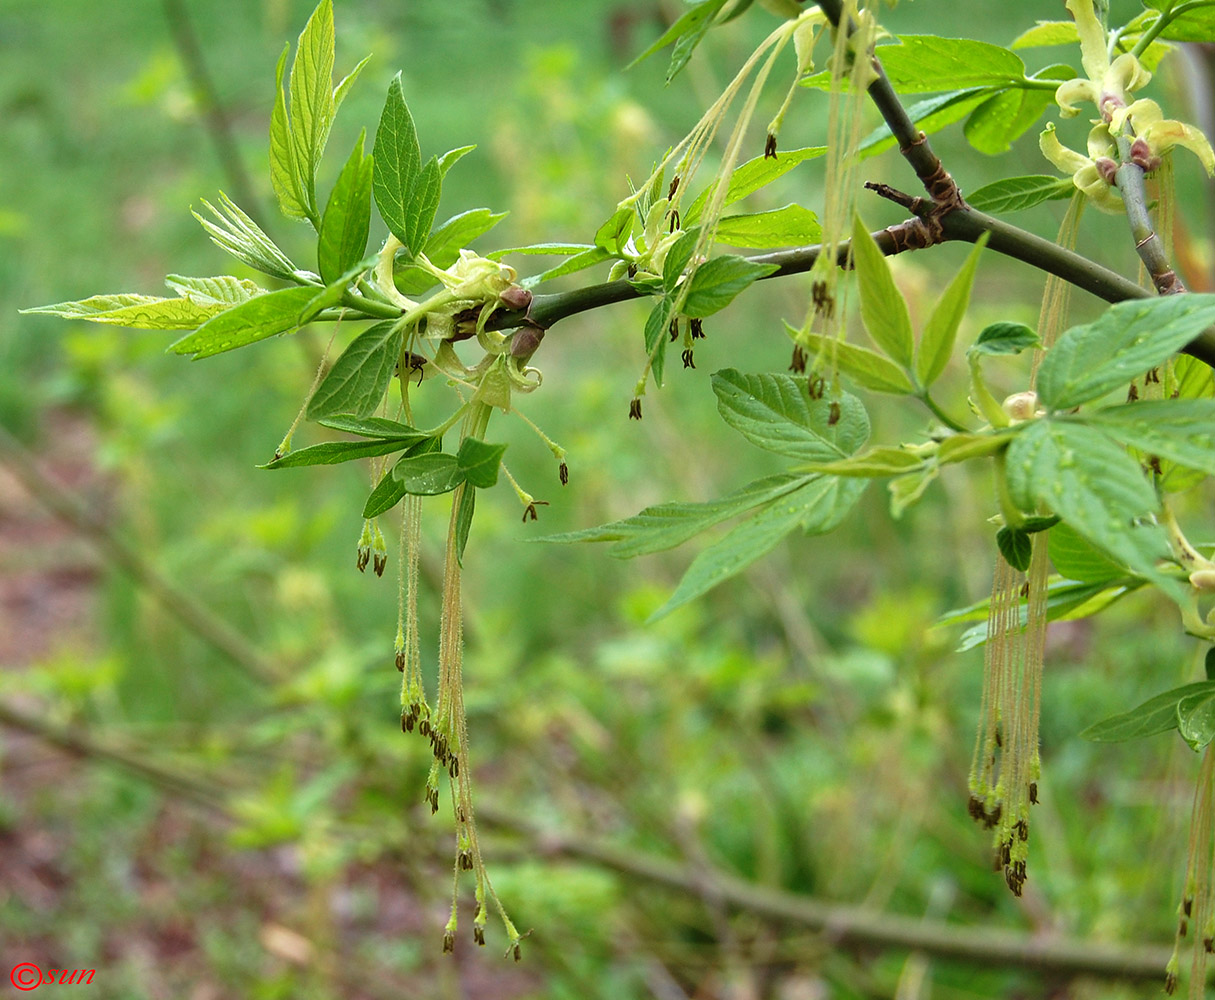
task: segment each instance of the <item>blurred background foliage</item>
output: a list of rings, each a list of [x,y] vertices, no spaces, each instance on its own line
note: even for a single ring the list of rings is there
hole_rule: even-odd
[[[1201,652],[1161,601],[1138,595],[1099,620],[1053,627],[1042,711],[1044,776],[1025,897],[1015,901],[991,869],[989,839],[966,818],[966,778],[981,681],[981,651],[953,654],[958,631],[932,628],[939,613],[986,596],[993,553],[991,482],[953,467],[901,521],[891,520],[880,485],[834,536],[793,540],[745,574],[651,628],[642,623],[671,590],[696,547],[622,564],[596,548],[531,544],[532,537],[630,515],[652,501],[715,497],[780,465],[732,435],[715,414],[707,376],[722,366],[781,372],[790,356],[780,320],[800,321],[809,290],[802,279],[762,284],[711,322],[690,369],[647,397],[643,423],[625,419],[641,358],[642,303],[622,304],[561,323],[538,354],[545,387],[520,406],[568,449],[571,484],[562,490],[551,457],[517,421],[495,421],[514,475],[549,506],[529,525],[506,486],[483,498],[466,560],[466,697],[490,874],[520,929],[533,928],[521,966],[471,944],[468,908],[454,958],[438,954],[450,882],[450,827],[420,807],[429,747],[398,732],[393,584],[353,568],[367,473],[354,467],[260,472],[298,408],[329,335],[319,330],[192,365],[165,353],[166,335],[16,316],[19,307],[119,290],[159,294],[164,273],[245,275],[204,238],[188,209],[243,184],[217,158],[200,96],[170,26],[184,9],[230,125],[255,201],[245,205],[297,259],[307,260],[308,234],[271,211],[266,136],[276,56],[307,18],[312,0],[0,0],[0,423],[144,561],[249,641],[244,669],[27,491],[10,447],[0,475],[0,699],[10,726],[0,729],[0,960],[95,968],[99,997],[693,997],[756,998],[1136,996],[1139,988],[850,943],[723,901],[712,872],[867,910],[1064,938],[1167,945],[1172,933],[1196,759],[1178,740],[1098,747],[1074,738],[1085,725],[1199,673]],[[337,120],[325,175],[331,179],[361,127],[374,128],[388,79],[400,68],[426,155],[475,141],[479,149],[450,174],[439,216],[482,205],[512,213],[480,248],[588,238],[634,179],[689,128],[772,20],[759,10],[711,37],[681,78],[663,87],[664,57],[621,71],[680,9],[656,0],[337,0],[338,72],[375,53]],[[888,13],[890,29],[973,35],[1006,44],[1037,17],[1062,17],[1059,3],[968,0],[964,8],[922,0]],[[962,338],[999,318],[1036,323],[1042,276],[988,255]],[[969,151],[956,125],[935,142],[965,190],[1005,175],[1048,172],[1031,134],[999,161]],[[1210,287],[1209,195],[1185,163],[1180,232],[1195,288]],[[901,286],[921,320],[967,248],[948,246],[894,261]],[[1079,249],[1131,275],[1136,258],[1116,219],[1088,216]],[[755,207],[821,203],[821,165],[807,164],[755,198]],[[433,635],[446,498],[428,503],[423,612]],[[804,93],[781,138],[784,149],[822,140],[823,95]],[[676,890],[622,869],[655,856],[693,874]],[[877,404],[875,439],[914,433],[922,418]],[[904,164],[892,153],[870,162],[865,177],[910,187]],[[1065,203],[1050,203],[1016,220],[1053,237]],[[1185,101],[1181,62],[1161,73],[1162,94]],[[888,204],[861,199],[871,226],[897,221]],[[39,728],[85,754],[65,757],[28,730]],[[944,404],[965,413],[962,371]],[[1073,320],[1093,317],[1100,305],[1076,295]],[[1021,389],[1026,371],[1008,365],[1006,390]]]

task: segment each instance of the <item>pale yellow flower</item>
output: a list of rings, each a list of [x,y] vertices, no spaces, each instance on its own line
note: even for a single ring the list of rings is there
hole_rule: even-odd
[[[1082,64],[1087,78],[1075,78],[1060,85],[1056,91],[1056,101],[1065,117],[1073,117],[1080,113],[1077,102],[1086,101],[1095,105],[1103,119],[1107,120],[1114,111],[1127,105],[1130,93],[1145,86],[1151,80],[1151,74],[1143,68],[1137,57],[1129,53],[1121,54],[1111,62],[1109,55],[1107,35],[1096,15],[1092,0],[1067,0],[1066,4],[1076,23],[1080,41]]]
[[[1113,173],[1116,168],[1116,146],[1105,123],[1096,124],[1090,132],[1087,140],[1088,155],[1077,152],[1063,145],[1058,139],[1053,122],[1040,135],[1039,145],[1044,156],[1063,173],[1071,174],[1075,187],[1081,191],[1100,209],[1115,213],[1123,212],[1121,196],[1112,183]]]
[[[1151,99],[1138,99],[1127,107],[1116,110],[1112,116],[1109,128],[1113,134],[1133,137],[1132,155],[1141,166],[1151,170],[1153,161],[1177,145],[1188,149],[1198,157],[1209,175],[1215,175],[1215,152],[1206,136],[1196,127],[1171,119],[1165,119],[1159,105]]]

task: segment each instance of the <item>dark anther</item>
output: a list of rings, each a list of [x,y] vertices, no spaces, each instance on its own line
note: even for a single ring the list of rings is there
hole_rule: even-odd
[[[641,420],[642,418],[641,400],[638,396],[631,400],[629,411],[629,419]]]
[[[994,734],[994,741],[997,748],[1002,748],[1002,735],[999,729],[997,729]]]
[[[474,925],[474,940],[480,947],[485,945],[484,929],[479,925]]]
[[[399,671],[404,672],[406,664],[406,653],[403,649],[396,652],[395,661],[396,667]]]
[[[382,577],[387,563],[387,554],[376,552],[373,557],[373,570],[377,577]]]
[[[458,758],[452,757],[448,766],[449,777],[456,778],[459,776],[459,765]]]
[[[691,340],[702,339],[705,337],[703,329],[703,321],[699,318],[692,318],[689,323]]]
[[[401,726],[402,732],[407,733],[412,731],[413,727],[413,721],[412,717],[406,713],[402,713],[401,718]]]
[[[280,450],[276,449],[273,456],[272,461],[279,461],[283,457],[283,453]]]
[[[356,563],[357,568],[360,572],[364,572],[370,560],[370,550],[362,547],[357,552]]]
[[[425,737],[430,735],[432,731],[432,728],[429,720],[424,719],[419,724],[419,734]]]
[[[670,232],[673,233],[681,228],[680,223],[680,215],[677,209],[673,209],[670,214]]]
[[[638,269],[635,263],[630,262],[627,267],[627,274],[630,279],[635,277]]]
[[[804,374],[806,369],[806,356],[804,351],[800,346],[794,345],[789,370],[797,374]]]
[[[833,401],[829,404],[828,413],[828,417],[827,426],[833,426],[838,423],[841,413],[840,405],[837,401]]]
[[[1192,897],[1187,897],[1183,899],[1183,911],[1186,917],[1192,916],[1192,911],[1193,901]]]
[[[473,869],[473,862],[470,854],[466,851],[460,851],[459,864],[461,870],[469,871]]]
[[[569,477],[568,466],[563,460],[559,467],[559,478],[562,486],[568,485]]]
[[[464,810],[462,806],[459,806],[457,813],[457,818],[459,823],[466,823],[466,816]]]
[[[771,158],[775,159],[777,155],[777,140],[774,134],[768,133],[766,137],[764,152],[764,159]]]
[[[1186,937],[1188,933],[1188,920],[1183,917],[1179,921],[1177,935],[1180,939]]]
[[[1028,839],[1028,824],[1023,820],[1019,820],[1015,826],[1015,830],[1018,837],[1022,842],[1026,842]]]
[[[454,333],[449,340],[456,342],[468,339],[476,335],[476,328],[480,313],[480,307],[468,307],[454,314],[453,323]]]
[[[1129,386],[1128,390],[1127,399],[1126,401],[1129,403],[1138,401],[1139,397],[1137,386],[1133,381]]]
[[[834,307],[834,297],[830,294],[827,284],[822,281],[816,281],[812,287],[812,301],[818,313],[828,318],[833,315]]]
[[[1152,471],[1157,475],[1163,475],[1160,460],[1157,456],[1153,455],[1149,457],[1148,464]]]
[[[515,944],[512,949],[514,961],[517,963],[521,961],[521,950],[519,945]]]
[[[449,931],[444,933],[443,944],[443,953],[450,953],[454,952],[454,934]]]
[[[533,521],[537,520],[537,511],[536,509],[538,505],[549,505],[548,501],[531,501],[525,509],[522,520],[526,523],[529,519]]]
[[[813,400],[817,400],[822,398],[825,391],[825,380],[820,376],[816,374],[811,374],[808,380],[808,395]]]
[[[1210,937],[1204,937],[1203,944],[1204,949],[1207,953],[1211,953],[1215,952],[1215,940]]]
[[[1158,368],[1152,368],[1144,375],[1145,384],[1159,384],[1160,381]]]
[[[676,174],[671,181],[668,190],[668,194],[667,196],[668,200],[674,197],[675,194],[678,189],[680,181],[680,177]]]
[[[683,351],[681,356],[684,368],[695,368],[693,357],[693,350],[689,348]]]
[[[677,315],[670,320],[668,328],[668,332],[670,341],[673,342],[677,340],[679,336],[679,323]]]
[[[1038,790],[1036,782],[1031,782],[1028,789],[1029,793],[1029,799],[1032,804],[1038,804]]]
[[[1030,588],[1028,580],[1020,587],[1020,596],[1023,598],[1028,600],[1030,593]]]

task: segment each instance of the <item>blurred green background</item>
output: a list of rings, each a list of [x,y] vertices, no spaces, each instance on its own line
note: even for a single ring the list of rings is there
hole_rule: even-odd
[[[546,383],[519,407],[567,449],[571,483],[562,489],[550,455],[518,421],[494,421],[514,476],[547,505],[531,525],[506,485],[482,498],[466,561],[466,698],[487,863],[500,895],[527,938],[522,965],[502,960],[500,927],[476,950],[468,901],[454,957],[439,954],[451,879],[451,818],[420,806],[430,748],[398,731],[394,559],[383,581],[353,568],[368,474],[355,466],[260,472],[295,415],[329,336],[319,329],[192,365],[164,352],[171,336],[16,315],[17,308],[119,290],[161,294],[164,273],[249,275],[208,241],[188,210],[227,190],[301,263],[310,259],[307,231],[277,215],[268,180],[266,138],[275,60],[309,15],[311,0],[0,0],[0,421],[61,490],[31,494],[12,445],[0,470],[0,780],[0,971],[19,963],[96,968],[95,997],[853,998],[1132,997],[1150,988],[856,944],[723,898],[712,872],[834,904],[976,928],[1139,946],[1171,943],[1196,759],[1178,740],[1098,747],[1074,738],[1087,724],[1201,672],[1201,652],[1163,602],[1139,595],[1101,619],[1051,628],[1042,720],[1044,769],[1025,897],[1013,900],[991,867],[989,838],[966,818],[966,781],[981,684],[981,651],[953,654],[958,631],[931,627],[940,613],[986,596],[993,558],[989,479],[952,468],[902,520],[891,520],[880,483],[834,536],[795,540],[692,606],[646,628],[700,544],[626,564],[595,547],[532,545],[533,538],[629,515],[653,501],[709,499],[782,466],[720,424],[707,380],[718,367],[782,372],[790,355],[780,320],[801,321],[809,293],[804,279],[763,284],[709,322],[695,364],[646,397],[644,422],[625,419],[642,358],[643,303],[621,304],[562,322],[536,355]],[[362,126],[373,132],[388,80],[400,69],[425,155],[476,142],[479,147],[449,175],[439,218],[480,204],[512,213],[478,248],[587,239],[657,157],[685,133],[774,21],[759,9],[711,37],[682,76],[664,88],[665,55],[621,71],[680,9],[654,0],[337,0],[338,74],[374,53],[335,125],[321,186],[325,191]],[[1006,44],[1036,18],[1065,16],[1058,2],[916,1],[887,14],[891,30],[973,35]],[[58,495],[78,498],[132,553],[245,641],[220,652],[211,618],[190,627],[117,557],[48,512]],[[986,257],[962,342],[997,318],[1036,323],[1043,279],[1022,265]],[[965,190],[1009,174],[1048,172],[1032,133],[998,161],[969,151],[956,125],[934,142]],[[949,246],[894,262],[917,323],[968,248]],[[1179,160],[1187,257],[1210,271],[1210,207],[1195,164]],[[204,99],[182,61],[193,40],[214,82],[246,180],[218,157]],[[1133,276],[1136,258],[1116,219],[1088,216],[1079,249]],[[428,501],[422,615],[434,635],[447,501]],[[800,167],[754,199],[755,207],[821,203],[822,161]],[[822,141],[827,109],[821,94],[802,93],[780,139],[783,149]],[[892,442],[922,426],[922,416],[874,402],[874,439]],[[865,165],[864,177],[912,187],[903,162],[890,153]],[[1054,202],[1013,219],[1053,238],[1065,203]],[[660,885],[646,865],[658,858],[682,865],[683,888]],[[1185,76],[1165,66],[1155,96],[1184,103]],[[864,196],[859,209],[872,226],[899,221],[889,205]],[[943,403],[964,414],[966,382],[959,366]],[[783,97],[784,77],[756,112],[764,123]],[[1000,389],[1022,389],[1027,371],[1008,365]],[[1027,52],[1031,70],[1075,53]],[[1077,294],[1072,318],[1093,317],[1100,305]]]

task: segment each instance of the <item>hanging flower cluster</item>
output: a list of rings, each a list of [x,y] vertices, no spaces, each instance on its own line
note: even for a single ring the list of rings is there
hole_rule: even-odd
[[[1081,102],[1092,103],[1099,111],[1087,141],[1087,155],[1063,146],[1050,123],[1039,139],[1042,154],[1062,172],[1072,174],[1074,184],[1099,208],[1117,213],[1122,210],[1121,197],[1114,183],[1121,162],[1130,162],[1150,172],[1160,165],[1160,158],[1175,146],[1186,148],[1198,156],[1209,175],[1215,175],[1215,153],[1206,137],[1195,127],[1165,117],[1156,101],[1130,96],[1152,80],[1135,52],[1125,52],[1110,60],[1110,40],[1095,11],[1093,0],[1067,0],[1066,5],[1075,20],[1081,47],[1081,59],[1086,76],[1065,81],[1057,88],[1055,98],[1065,119],[1079,115]],[[1117,139],[1129,140],[1129,156],[1120,156]]]

